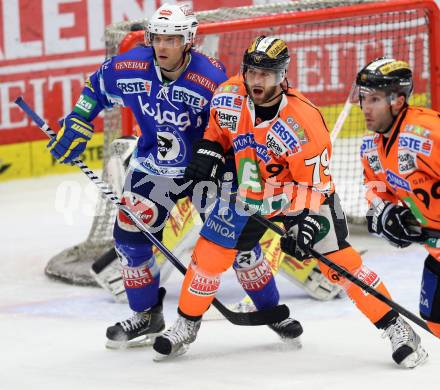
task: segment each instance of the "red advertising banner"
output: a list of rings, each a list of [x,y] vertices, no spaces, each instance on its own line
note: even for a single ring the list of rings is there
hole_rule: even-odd
[[[389,21],[386,16],[372,14],[365,18],[358,18],[353,24],[346,20],[324,20],[319,24],[302,24],[272,27],[270,34],[281,38],[287,43],[291,57],[288,76],[290,83],[308,97],[314,104],[323,107],[344,102],[358,71],[370,61],[381,56],[392,57],[407,61],[412,68],[415,88],[414,93],[425,93],[429,90],[430,72],[429,39],[425,16],[422,12],[412,12],[406,19]],[[265,33],[264,28],[221,34],[218,44],[218,54],[229,74],[238,73],[244,51],[255,36]]]
[[[87,75],[95,70],[104,59],[103,33],[106,25],[117,21],[149,17],[162,2],[157,0],[3,0],[0,3],[0,19],[3,27],[0,31],[0,144],[30,141],[43,138],[13,102],[17,96],[23,95],[36,111],[53,125],[70,111],[78,96]],[[323,24],[322,31],[307,31],[306,26],[291,27],[287,29],[278,28],[271,32],[285,38],[293,54],[288,77],[296,87],[312,99],[316,104],[323,105],[345,100],[346,85],[352,81],[354,73],[366,60],[381,55],[393,55],[409,61],[414,71],[416,88],[420,91],[426,91],[426,84],[429,79],[429,64],[424,53],[428,50],[427,35],[422,31],[425,27],[425,19],[421,14],[411,21],[411,28],[407,36],[397,35],[395,29],[383,30],[379,14],[377,28],[371,28],[375,21],[372,14],[368,31],[361,26],[344,25],[347,33],[343,34],[339,31],[341,27],[331,23]],[[220,46],[219,54],[230,74],[238,70],[241,54],[252,37],[238,41],[233,54],[224,55]],[[251,0],[232,1],[228,0],[207,1],[195,0],[193,4],[195,10],[252,4]],[[224,40],[235,39],[234,34],[225,34]],[[320,64],[331,63],[331,67],[320,69]],[[345,40],[350,33],[350,42]],[[102,127],[99,121],[96,128]]]
[[[118,21],[148,17],[165,1],[155,0],[0,0],[0,19],[2,28],[0,28],[0,144],[7,144],[30,141],[44,138],[31,122],[13,103],[16,97],[22,95],[38,114],[47,119],[52,126],[61,118],[70,112],[88,75],[95,70],[104,59],[105,49],[103,38],[105,26]],[[196,0],[193,4],[195,10],[203,10],[227,6],[250,5],[252,0],[229,1]],[[95,128],[103,128],[99,118]],[[167,1],[172,4],[177,1]]]

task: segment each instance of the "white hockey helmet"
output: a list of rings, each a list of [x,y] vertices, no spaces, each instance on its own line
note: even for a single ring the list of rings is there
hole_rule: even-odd
[[[184,37],[184,44],[192,44],[195,37],[198,24],[197,20],[193,11],[189,4],[165,4],[158,8],[149,20],[147,25],[146,38],[148,38],[151,43],[153,34],[180,35]]]

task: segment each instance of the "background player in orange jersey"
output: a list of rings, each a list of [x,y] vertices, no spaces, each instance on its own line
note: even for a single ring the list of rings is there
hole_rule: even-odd
[[[245,50],[241,75],[229,79],[218,88],[211,102],[210,120],[203,139],[197,142],[193,149],[193,158],[186,169],[185,178],[196,180],[219,180],[227,151],[233,151],[238,179],[237,203],[233,197],[228,201],[224,201],[226,190],[219,198],[203,227],[182,286],[177,322],[155,341],[156,360],[184,353],[190,343],[195,340],[203,313],[207,310],[219,286],[221,273],[233,265],[239,280],[258,309],[273,307],[278,304],[278,294],[273,277],[260,251],[253,250],[266,229],[252,219],[240,207],[243,203],[269,218],[283,222],[288,233],[281,241],[281,249],[299,259],[310,258],[309,249],[313,247],[388,297],[388,292],[376,273],[364,266],[360,256],[347,241],[348,231],[345,217],[334,189],[329,167],[331,148],[329,133],[320,111],[299,92],[289,87],[286,76],[290,58],[286,43],[279,38],[260,36]],[[331,281],[341,283],[358,308],[380,329],[385,329],[392,342],[393,360],[405,367],[414,367],[424,361],[427,354],[420,344],[420,339],[406,322],[387,306],[341,278],[325,266],[321,266],[322,271]],[[269,326],[283,338],[293,339],[302,331],[297,321],[290,319]]]
[[[413,89],[412,71],[406,62],[388,58],[380,58],[371,62],[358,73],[356,80],[356,89],[354,96],[358,98],[368,129],[375,133],[364,137],[361,153],[365,179],[368,188],[367,197],[371,207],[367,215],[368,227],[370,232],[385,238],[393,245],[403,248],[414,242],[423,242],[428,252],[424,265],[420,303],[420,315],[428,321],[428,325],[434,334],[440,337],[440,240],[434,237],[436,231],[440,232],[440,113],[426,108],[409,106],[408,101]],[[419,226],[424,228],[423,234]]]

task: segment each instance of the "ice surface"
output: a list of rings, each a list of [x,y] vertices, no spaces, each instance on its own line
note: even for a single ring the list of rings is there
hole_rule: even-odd
[[[113,389],[254,389],[294,390],[369,389],[433,389],[438,387],[438,370],[440,366],[440,341],[421,329],[417,329],[430,356],[426,364],[414,370],[402,370],[392,362],[390,344],[367,320],[360,315],[348,299],[338,299],[331,302],[319,302],[307,297],[302,291],[281,277],[277,278],[284,303],[288,304],[295,316],[305,327],[302,350],[293,350],[280,342],[275,334],[266,327],[236,327],[225,321],[204,321],[197,340],[186,355],[169,362],[153,363],[151,349],[138,349],[111,351],[104,348],[106,327],[129,315],[128,306],[114,303],[105,292],[97,288],[71,286],[48,279],[43,271],[49,258],[63,249],[86,239],[91,222],[93,206],[88,195],[88,181],[80,174],[48,177],[10,182],[0,184],[0,241],[1,261],[0,284],[0,389],[60,389],[64,390]],[[419,247],[397,250],[379,240],[361,235],[353,235],[352,242],[357,248],[369,250],[364,257],[366,264],[380,274],[397,302],[417,314],[419,288],[425,252]],[[181,276],[176,270],[166,284],[168,290],[165,314],[168,325],[174,320]],[[224,276],[219,298],[226,304],[241,299],[242,293],[232,272]],[[66,193],[66,186],[75,190]]]

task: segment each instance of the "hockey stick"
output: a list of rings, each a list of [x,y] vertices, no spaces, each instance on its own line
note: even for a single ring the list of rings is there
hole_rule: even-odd
[[[426,239],[433,238],[439,239],[440,237],[440,231],[438,230],[431,229],[427,228],[422,228],[422,233],[428,238]]]
[[[420,318],[395,302],[391,300],[362,281],[323,255],[312,248],[310,252],[313,256],[333,270],[376,298],[386,304],[397,312],[401,314],[430,333],[433,334],[426,323]],[[271,221],[263,217],[257,213],[249,214],[249,216],[257,222],[270,229],[282,236],[286,234],[285,230]]]
[[[79,167],[82,171],[114,205],[131,219],[139,229],[164,255],[182,274],[186,274],[186,267],[153,235],[149,231],[145,226],[141,218],[127,206],[121,203],[118,197],[112,190],[107,183],[103,182],[85,163],[78,159],[72,163]],[[253,325],[264,325],[282,321],[289,316],[289,308],[285,305],[279,305],[271,309],[247,313],[238,313],[230,310],[215,298],[212,304],[227,320],[236,325],[248,326]],[[14,101],[37,125],[49,138],[55,137],[56,133],[45,123],[43,119],[36,114],[24,101],[21,96]]]

